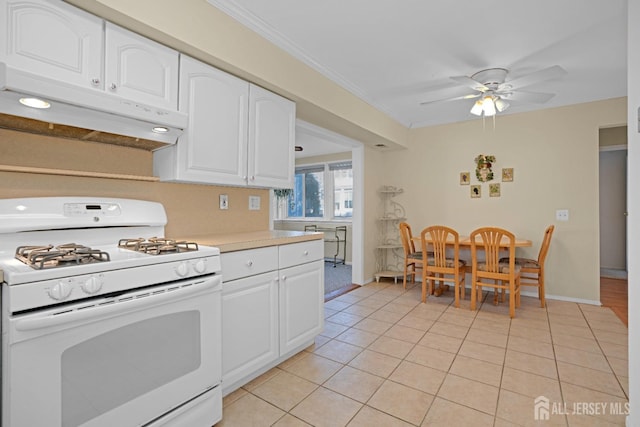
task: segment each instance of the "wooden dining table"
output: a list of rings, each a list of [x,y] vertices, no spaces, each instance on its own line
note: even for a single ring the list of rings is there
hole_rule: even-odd
[[[527,239],[515,238],[515,247],[532,247],[532,241]],[[459,238],[459,246],[464,247],[470,247],[471,243],[470,236],[465,236],[461,235]],[[415,236],[412,238],[417,247],[421,247],[421,236]],[[500,246],[505,248],[509,248],[509,240],[504,238],[501,242]],[[478,246],[482,246],[483,244],[478,238],[477,242]],[[449,242],[453,245],[454,243],[453,239]]]
[[[459,235],[459,245],[460,249],[467,249],[471,247],[471,241],[470,236]],[[518,238],[516,237],[514,244],[515,247],[532,247],[532,241],[527,239]],[[445,291],[449,289],[448,285],[439,285],[435,292],[435,296],[440,296]],[[412,239],[419,249],[417,250],[422,250],[422,241],[420,236],[413,236]],[[510,244],[509,239],[503,238],[499,247],[507,249]],[[467,273],[471,273],[472,267],[470,262],[467,262],[465,269]],[[479,247],[483,246],[483,244],[478,237],[476,241]],[[454,244],[454,240],[449,235],[448,243]]]

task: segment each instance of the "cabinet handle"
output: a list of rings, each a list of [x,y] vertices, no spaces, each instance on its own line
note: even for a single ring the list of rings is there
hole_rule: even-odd
[[[303,253],[303,255],[308,256],[309,253],[308,250],[305,250]]]
[[[115,90],[117,89],[117,85],[115,83],[111,83],[110,88],[111,90]]]
[[[100,83],[100,79],[96,78],[94,78],[91,80],[91,84],[94,86],[98,86]]]
[[[282,277],[282,281],[286,281],[287,277],[288,276],[284,275]]]
[[[247,261],[246,265],[249,267],[252,267],[253,263],[253,262],[254,261],[251,260]]]

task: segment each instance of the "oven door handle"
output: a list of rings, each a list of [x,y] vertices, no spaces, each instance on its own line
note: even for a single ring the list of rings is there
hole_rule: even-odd
[[[52,313],[37,317],[15,320],[15,329],[21,331],[32,331],[75,322],[108,317],[114,314],[126,311],[132,311],[166,302],[173,301],[212,291],[217,286],[221,291],[221,276],[217,275],[202,281],[190,281],[185,284],[178,284],[168,285],[161,290],[157,289],[127,293],[106,302],[97,303],[93,306],[77,305],[78,309],[69,310]]]

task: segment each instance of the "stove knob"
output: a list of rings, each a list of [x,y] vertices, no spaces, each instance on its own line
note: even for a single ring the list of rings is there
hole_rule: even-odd
[[[204,259],[198,259],[194,264],[194,269],[197,273],[202,274],[206,272],[207,267],[206,260]]]
[[[97,277],[93,276],[89,278],[82,285],[81,287],[84,292],[88,294],[93,294],[101,290],[103,284],[102,281]]]
[[[60,281],[48,291],[50,298],[60,301],[66,299],[70,294],[73,288],[69,283]]]
[[[189,268],[187,263],[185,262],[180,262],[175,269],[176,273],[179,277],[183,277],[187,275],[188,273]]]

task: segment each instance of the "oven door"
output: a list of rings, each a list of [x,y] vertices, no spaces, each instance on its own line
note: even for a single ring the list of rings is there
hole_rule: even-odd
[[[61,307],[11,317],[3,326],[3,426],[106,426],[179,425],[176,415],[190,407],[204,407],[198,402],[207,401],[204,425],[211,426],[221,418],[221,353],[220,349],[221,297],[221,275],[185,280],[138,290],[114,297],[81,302]],[[193,412],[185,416],[193,420]],[[210,400],[211,393],[219,398]]]

